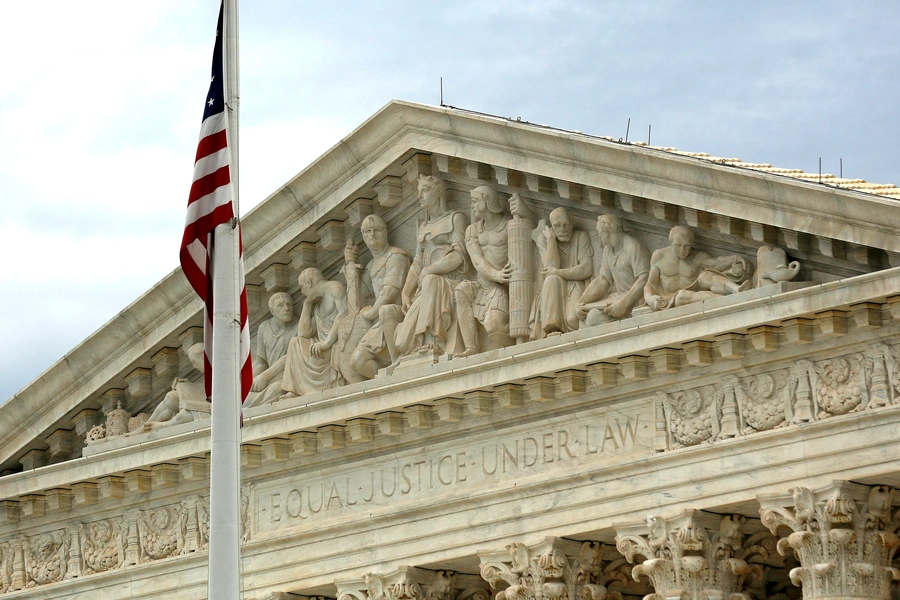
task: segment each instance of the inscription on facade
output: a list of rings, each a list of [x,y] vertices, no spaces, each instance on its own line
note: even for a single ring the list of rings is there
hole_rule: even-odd
[[[645,452],[652,448],[650,413],[634,411],[583,419],[574,419],[552,426],[467,445],[451,446],[439,451],[411,454],[373,467],[359,468],[324,476],[297,477],[259,485],[255,494],[257,531],[271,531],[284,528],[304,527],[316,519],[369,514],[379,507],[394,507],[399,503],[431,502],[444,496],[451,499],[457,491],[470,495],[496,489],[497,484],[567,469],[621,461],[624,455]]]

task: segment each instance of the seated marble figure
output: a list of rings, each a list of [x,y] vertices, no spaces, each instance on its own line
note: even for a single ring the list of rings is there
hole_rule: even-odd
[[[542,219],[535,231],[533,237],[538,247],[542,265],[541,273],[542,282],[532,310],[532,339],[540,339],[549,335],[556,335],[579,329],[579,320],[575,310],[593,272],[593,250],[587,232],[574,228],[573,219],[565,207],[557,207],[550,214],[548,227]]]
[[[297,334],[297,320],[294,316],[292,296],[285,292],[275,292],[269,299],[268,306],[272,317],[258,326],[253,358],[254,379],[250,394],[244,404],[247,408],[268,403],[278,398],[282,392],[282,384],[286,355],[291,338]]]
[[[174,379],[170,390],[151,414],[149,418],[143,425],[142,430],[149,431],[205,418],[210,414],[210,404],[206,398],[203,379],[195,382],[180,378]],[[204,366],[204,345],[196,342],[188,351],[188,357],[194,368],[202,374]]]
[[[424,211],[424,219],[419,222],[416,233],[416,252],[401,292],[403,307],[406,312],[403,320],[397,327],[395,340],[397,349],[402,356],[423,352],[438,354],[456,354],[462,351],[458,333],[457,310],[454,295],[456,286],[466,278],[470,263],[465,244],[465,233],[468,223],[463,212],[448,209],[444,182],[440,178],[422,175],[418,180],[418,199]]]
[[[633,309],[644,302],[643,291],[649,275],[650,253],[644,245],[633,237],[625,234],[621,220],[613,215],[600,215],[597,222],[598,239],[602,250],[599,275],[589,284],[580,298],[576,311],[578,318],[587,326],[594,326],[611,321],[630,317]]]
[[[751,265],[745,258],[735,255],[715,257],[693,248],[694,233],[685,226],[674,226],[669,233],[670,246],[654,251],[651,257],[649,277],[644,289],[645,300],[652,309],[656,311],[702,301],[747,290],[753,286],[749,278]]]
[[[361,223],[362,239],[373,256],[363,269],[355,260],[348,260],[344,271],[348,284],[348,296],[372,298],[371,304],[361,308],[359,312],[369,327],[352,353],[350,362],[353,370],[364,378],[370,379],[375,377],[379,369],[389,365],[399,357],[394,341],[396,327],[402,319],[401,292],[411,259],[405,250],[389,245],[387,237],[387,226],[378,215],[369,215]]]
[[[291,398],[343,385],[345,381],[340,371],[339,354],[331,351],[338,339],[338,326],[342,317],[347,314],[347,298],[344,284],[338,281],[327,281],[317,268],[311,267],[302,271],[298,278],[301,291],[305,296],[297,329],[297,336],[291,339],[285,359],[285,367],[282,382],[283,398]]]

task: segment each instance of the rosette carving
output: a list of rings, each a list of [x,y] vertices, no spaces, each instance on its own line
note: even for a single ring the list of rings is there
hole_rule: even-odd
[[[900,571],[891,564],[895,553],[900,546],[900,540],[894,532],[900,524],[892,514],[893,489],[886,486],[870,487],[837,481],[827,488],[815,492],[805,487],[791,488],[790,496],[761,498],[763,523],[775,534],[781,536],[777,548],[782,555],[791,549],[801,564],[789,572],[793,584],[802,586],[805,600],[837,596],[886,600],[890,597],[890,581],[900,579]]]

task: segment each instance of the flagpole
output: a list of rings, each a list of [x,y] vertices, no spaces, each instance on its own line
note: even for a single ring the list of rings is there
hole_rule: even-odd
[[[213,293],[212,390],[208,598],[219,600],[239,600],[241,591],[240,545],[241,529],[240,419],[241,400],[240,367],[240,350],[241,320],[240,316],[239,229],[235,221],[219,225],[214,231],[214,249],[212,253]],[[234,215],[239,218],[238,189],[238,121],[239,96],[238,47],[238,13],[237,0],[224,0],[224,14],[223,18],[225,107],[228,123],[227,135],[231,154],[231,175]]]

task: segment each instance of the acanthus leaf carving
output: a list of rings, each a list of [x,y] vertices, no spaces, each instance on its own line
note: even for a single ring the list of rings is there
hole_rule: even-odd
[[[713,597],[734,599],[749,598],[746,589],[751,587],[762,588],[763,571],[759,565],[750,562],[751,556],[761,554],[759,543],[748,543],[749,538],[744,530],[746,519],[739,515],[718,516],[688,510],[681,516],[669,519],[657,516],[649,516],[645,524],[617,527],[617,548],[629,562],[636,563],[631,574],[636,581],[647,576],[656,592],[645,598],[680,598],[684,600],[706,600]]]
[[[900,540],[895,532],[900,524],[891,520],[893,489],[887,486],[868,487],[844,482],[837,482],[816,492],[804,487],[791,488],[789,497],[767,498],[761,511],[762,521],[774,535],[782,535],[777,550],[784,555],[791,549],[801,564],[789,572],[793,584],[802,586],[804,600],[838,596],[886,600],[891,597],[890,582],[900,580],[900,571],[892,566],[895,553],[900,547]]]
[[[603,568],[604,553],[611,548],[596,541],[579,543],[549,538],[542,543],[530,546],[522,543],[510,543],[503,552],[482,553],[481,575],[497,592],[495,596],[496,600],[530,600],[536,598],[550,600],[602,600],[622,597],[617,591],[609,591],[606,585],[612,582],[622,583],[626,580],[620,574]]]

